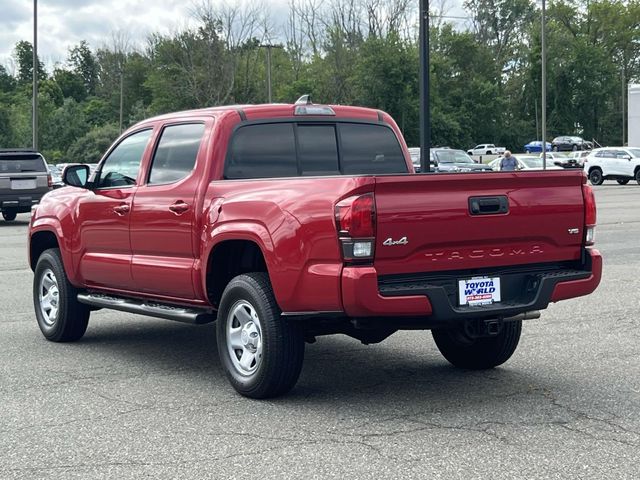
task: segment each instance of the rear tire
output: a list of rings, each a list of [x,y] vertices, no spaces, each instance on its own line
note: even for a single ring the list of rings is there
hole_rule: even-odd
[[[572,148],[572,151],[577,151],[578,149],[578,147],[575,143]]]
[[[304,355],[304,339],[302,329],[295,323],[285,317],[281,317],[281,312],[276,303],[272,288],[267,274],[259,272],[240,275],[231,280],[223,292],[218,313],[217,327],[217,343],[221,364],[230,382],[236,391],[244,396],[259,399],[273,397],[284,394],[293,388],[297,381],[301,371]]]
[[[617,183],[621,185],[625,185],[628,184],[630,180],[628,179],[619,179],[618,178]]]
[[[446,359],[456,367],[475,370],[488,369],[495,367],[504,363],[512,356],[516,349],[520,338],[522,321],[512,321],[503,323],[500,333],[491,337],[471,338],[466,335],[463,328],[433,330],[432,335],[439,350]]]
[[[636,182],[640,185],[640,169],[637,169],[635,173],[635,178]]]
[[[69,283],[61,257],[59,249],[46,249],[39,258],[34,273],[33,298],[37,321],[41,331],[47,340],[58,342],[70,342],[80,340],[86,331],[90,314],[89,307],[77,301],[78,290]]]
[[[590,182],[594,185],[600,185],[603,183],[604,179],[601,169],[597,168],[593,168],[589,173],[589,178]]]
[[[558,152],[559,150],[558,151],[558,146],[553,146],[552,149],[554,152]]]
[[[8,222],[14,221],[15,220],[17,216],[17,212],[10,210],[3,210],[2,213],[3,219]]]

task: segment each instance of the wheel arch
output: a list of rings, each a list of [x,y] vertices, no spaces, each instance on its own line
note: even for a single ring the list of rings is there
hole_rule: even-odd
[[[39,258],[44,251],[51,248],[60,248],[60,243],[56,234],[51,230],[40,230],[31,234],[29,246],[29,262],[31,270],[34,271]],[[67,267],[65,264],[65,270]]]
[[[264,245],[257,238],[244,235],[234,237],[226,236],[213,244],[207,256],[206,267],[204,271],[204,284],[207,297],[210,303],[215,307],[219,305],[222,294],[227,284],[238,275],[253,272],[265,272],[270,279],[269,267],[265,253]]]

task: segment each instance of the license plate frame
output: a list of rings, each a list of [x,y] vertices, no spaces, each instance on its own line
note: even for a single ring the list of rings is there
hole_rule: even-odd
[[[37,183],[35,179],[11,179],[11,190],[35,190],[37,187]]]
[[[500,277],[495,277],[481,276],[458,280],[458,302],[459,306],[477,306],[494,304],[501,302],[501,288]]]

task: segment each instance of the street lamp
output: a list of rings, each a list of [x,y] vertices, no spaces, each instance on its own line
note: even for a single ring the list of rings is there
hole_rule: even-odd
[[[541,35],[541,105],[541,126],[543,169],[546,170],[547,161],[546,148],[546,70],[546,0],[542,0]]]
[[[262,44],[258,47],[267,49],[267,91],[268,103],[272,103],[272,90],[271,69],[271,50],[274,48],[285,48],[281,45],[269,44]]]
[[[37,0],[34,0],[33,25],[33,46],[32,50],[33,56],[32,79],[33,83],[32,90],[32,146],[33,150],[38,150],[38,67],[37,44]]]
[[[419,45],[420,67],[419,79],[420,85],[420,154],[421,172],[430,172],[430,122],[429,77],[429,0],[420,0],[419,11]]]

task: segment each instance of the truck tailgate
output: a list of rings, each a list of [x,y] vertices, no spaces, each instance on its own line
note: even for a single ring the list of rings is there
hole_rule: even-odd
[[[477,174],[446,174],[376,177],[375,191],[377,226],[374,264],[379,275],[483,269],[493,267],[576,260],[581,259],[584,222],[584,204],[582,191],[583,175],[581,171],[532,172]]]

